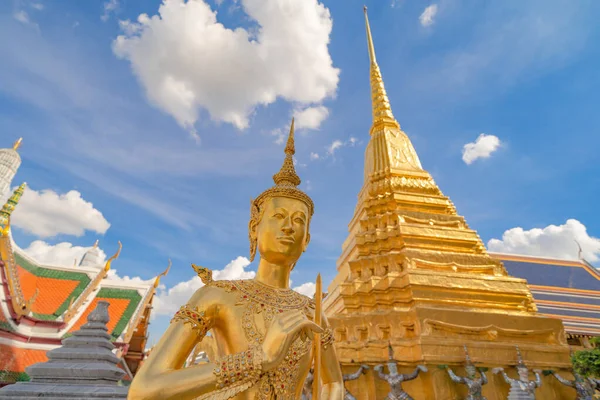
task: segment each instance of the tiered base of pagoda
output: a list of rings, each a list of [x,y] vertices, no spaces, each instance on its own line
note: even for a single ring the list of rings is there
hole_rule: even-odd
[[[360,364],[370,365],[371,369],[358,380],[345,383],[349,389],[358,399],[371,400],[384,398],[389,390],[387,383],[374,375],[373,366],[388,363],[388,344],[392,346],[400,373],[411,373],[418,364],[426,365],[430,371],[421,374],[418,378],[403,385],[408,393],[416,400],[455,400],[466,394],[465,388],[453,383],[446,372],[437,366],[448,365],[459,375],[466,376],[463,367],[465,361],[464,344],[468,349],[472,360],[477,367],[487,368],[488,385],[484,386],[484,394],[488,400],[506,400],[510,388],[500,375],[493,375],[491,369],[502,366],[510,377],[517,378],[515,367],[517,360],[516,345],[520,348],[524,360],[531,373],[529,378],[534,379],[533,369],[554,370],[567,377],[571,366],[569,349],[560,320],[525,313],[521,315],[462,310],[452,310],[420,306],[404,311],[386,311],[347,315],[338,314],[328,318],[335,333],[336,349],[345,374],[355,372]],[[542,376],[543,384],[536,392],[538,398],[546,400],[561,400],[575,397],[574,391],[559,384],[555,378]],[[383,372],[387,373],[387,365]]]

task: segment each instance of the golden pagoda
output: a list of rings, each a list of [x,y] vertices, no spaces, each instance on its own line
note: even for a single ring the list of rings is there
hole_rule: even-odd
[[[337,353],[345,373],[352,372],[361,364],[374,365],[387,363],[390,344],[400,372],[411,372],[419,363],[428,366],[428,372],[403,385],[406,391],[417,400],[449,400],[464,397],[466,389],[453,383],[438,365],[448,365],[460,372],[465,359],[463,346],[467,346],[472,362],[479,367],[504,367],[510,376],[516,377],[517,356],[514,347],[518,345],[529,370],[538,369],[569,370],[569,352],[562,321],[539,315],[526,280],[510,276],[500,261],[490,256],[477,232],[471,229],[448,197],[444,195],[427,171],[423,169],[413,145],[393,115],[376,58],[369,24],[365,7],[367,39],[369,52],[373,123],[365,153],[364,184],[358,195],[358,201],[337,266],[337,275],[329,287],[323,306],[335,334]],[[390,386],[371,371],[346,385],[356,397],[364,400],[385,398]],[[536,391],[537,397],[546,400],[571,398],[575,393],[544,376],[542,386]],[[500,376],[488,373],[489,383],[483,387],[488,400],[506,400],[509,387]]]

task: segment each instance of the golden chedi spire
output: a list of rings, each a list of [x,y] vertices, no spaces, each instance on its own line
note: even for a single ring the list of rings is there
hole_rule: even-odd
[[[370,131],[371,139],[366,151],[365,174],[365,180],[374,174],[376,179],[389,176],[392,170],[415,171],[422,174],[423,170],[418,156],[408,136],[400,129],[400,125],[394,117],[383,81],[380,69],[377,63],[371,31],[366,7],[364,7],[367,41],[370,60],[370,78],[373,122]],[[384,192],[389,191],[383,187]]]
[[[10,224],[10,218],[24,191],[26,187],[26,183],[22,183],[13,193],[4,205],[0,211],[0,228],[7,231]]]
[[[22,137],[18,139],[13,145],[13,150],[15,150],[15,151],[19,149],[22,143],[22,139],[23,139]]]
[[[370,76],[372,99],[373,127],[374,126],[388,125],[399,129],[401,127],[394,117],[392,111],[379,67],[377,63],[367,12],[367,7],[364,5],[364,9],[370,64]]]
[[[271,197],[287,197],[296,199],[302,201],[307,205],[309,213],[309,217],[312,217],[314,210],[314,204],[311,198],[297,187],[302,183],[295,170],[293,159],[295,153],[294,132],[294,119],[292,119],[290,130],[287,142],[284,150],[285,156],[283,164],[279,171],[273,176],[274,186],[266,190],[256,198],[251,200],[251,217],[249,223],[250,257],[250,261],[254,260],[256,249],[256,238],[254,233],[256,225],[260,219],[261,207],[262,203],[267,199]]]

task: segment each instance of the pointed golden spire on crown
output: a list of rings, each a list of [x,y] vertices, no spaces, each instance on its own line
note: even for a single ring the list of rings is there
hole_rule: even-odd
[[[94,244],[93,247],[93,248],[97,248],[99,244],[99,240],[97,239]]]
[[[293,161],[293,155],[295,154],[294,131],[294,119],[292,118],[290,130],[286,146],[284,151],[285,153],[285,158],[282,166],[279,172],[274,175],[273,178],[274,183],[278,186],[290,186],[297,187],[301,182],[301,180],[296,173]]]
[[[4,205],[0,211],[0,228],[4,228],[2,229],[6,231],[9,226],[10,222],[10,218],[24,191],[26,187],[26,183],[22,183],[13,193]]]
[[[18,139],[13,145],[13,150],[15,150],[15,151],[19,149],[22,143],[22,137]]]
[[[372,133],[375,128],[379,128],[383,126],[391,126],[399,129],[401,127],[393,115],[389,100],[384,85],[379,67],[377,63],[375,53],[367,11],[367,7],[364,5],[364,10],[366,27],[367,39],[369,51],[370,63],[370,74],[372,102],[373,124],[371,131]]]

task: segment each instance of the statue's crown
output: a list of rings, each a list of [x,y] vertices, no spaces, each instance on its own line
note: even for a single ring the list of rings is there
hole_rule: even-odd
[[[463,348],[464,348],[466,363],[466,365],[473,365],[471,358],[469,354],[468,349],[466,345],[464,345]]]
[[[519,346],[516,346],[517,358],[517,366],[520,366],[524,367],[526,366],[523,359]]]
[[[389,361],[394,361],[394,353],[393,348],[390,341],[389,343],[388,341],[388,357]]]
[[[268,198],[280,196],[297,199],[305,203],[308,207],[310,216],[312,216],[314,211],[314,204],[311,198],[297,187],[302,182],[295,170],[293,159],[295,153],[294,134],[294,119],[292,119],[290,130],[285,150],[285,158],[281,169],[272,177],[275,185],[262,193],[252,201],[252,206],[259,209],[261,204]]]

